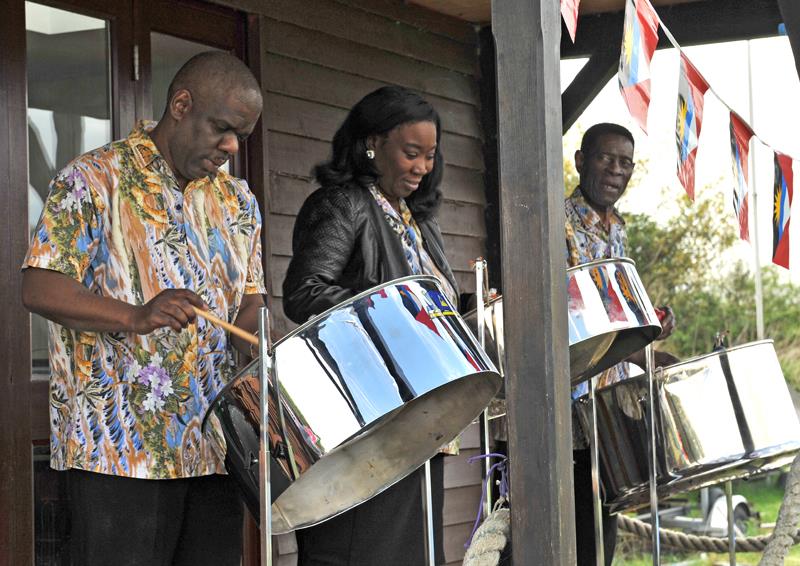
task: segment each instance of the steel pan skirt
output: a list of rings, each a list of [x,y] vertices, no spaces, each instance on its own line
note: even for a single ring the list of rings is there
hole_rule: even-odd
[[[273,493],[272,532],[281,533],[319,523],[370,498],[415,470],[478,417],[501,385],[499,374],[452,307],[447,302],[435,278],[410,276],[366,292],[310,320],[275,345],[276,366],[281,390],[281,404],[270,394],[270,441]],[[258,365],[252,363],[224,389],[209,411],[203,428],[230,471],[242,485],[251,511],[258,517],[258,448],[259,398]]]
[[[568,269],[567,284],[571,382],[575,385],[615,365],[653,341],[661,332],[661,326],[632,260],[624,258],[595,261]]]

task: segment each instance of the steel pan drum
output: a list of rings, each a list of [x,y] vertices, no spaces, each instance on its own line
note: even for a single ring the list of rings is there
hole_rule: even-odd
[[[569,329],[570,375],[574,385],[618,363],[654,340],[662,329],[646,292],[636,271],[634,262],[626,257],[596,261],[567,269],[567,282]],[[489,303],[485,312],[485,349],[502,373],[504,354],[503,323],[503,306],[502,297],[498,297]],[[474,331],[477,327],[477,311],[471,311],[464,318]]]
[[[406,277],[366,291],[312,319],[279,341],[274,347],[281,398],[279,404],[273,387],[269,401],[273,533],[278,534],[319,523],[362,503],[412,472],[435,454],[440,446],[454,438],[480,414],[501,386],[500,376],[455,310],[449,305],[435,277]],[[242,486],[249,509],[258,518],[259,501],[258,470],[260,407],[258,365],[255,361],[225,387],[208,411],[203,429],[230,472]]]
[[[655,417],[658,495],[663,497],[777,468],[790,462],[800,447],[800,425],[771,340],[751,343],[691,359],[657,371],[654,383],[656,390]],[[647,376],[637,376],[597,390],[598,443],[606,502],[613,511],[625,510],[646,504],[649,500],[646,416],[648,389]],[[588,398],[578,399],[578,408],[584,428],[588,430],[590,415]]]

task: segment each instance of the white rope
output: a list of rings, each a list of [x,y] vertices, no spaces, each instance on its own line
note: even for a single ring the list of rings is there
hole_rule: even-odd
[[[495,504],[495,508],[475,532],[471,543],[464,556],[463,566],[495,566],[499,564],[501,554],[510,537],[510,509],[500,506],[502,499]]]
[[[798,454],[791,467],[787,480],[783,499],[774,531],[768,536],[736,538],[736,552],[763,552],[758,566],[783,566],[790,547],[800,542],[800,531],[797,527],[800,522],[800,454]],[[501,506],[505,501],[501,499],[496,505],[494,510],[476,531],[464,557],[463,566],[498,566],[502,552],[510,538],[510,509]],[[659,534],[661,542],[667,546],[689,551],[726,552],[728,547],[728,539],[693,535],[661,528]],[[618,525],[622,529],[645,538],[651,538],[652,526],[648,523],[618,514]]]

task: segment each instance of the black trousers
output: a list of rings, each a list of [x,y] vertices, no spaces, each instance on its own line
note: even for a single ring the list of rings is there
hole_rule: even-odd
[[[70,498],[71,538],[70,543],[71,563],[78,566],[240,566],[242,551],[243,507],[238,490],[232,479],[221,474],[196,478],[165,480],[144,480],[73,470],[66,471]]]
[[[424,472],[421,468],[375,497],[355,508],[314,527],[296,531],[299,550],[298,566],[426,566],[421,483]],[[443,520],[442,514],[444,491],[443,455],[438,455],[431,460],[432,491],[436,564],[444,564],[442,528]]]
[[[577,566],[596,566],[594,513],[591,477],[591,466],[590,451],[586,449],[573,451],[574,469],[574,492],[577,562]],[[610,566],[612,562],[616,544],[617,528],[616,516],[609,514],[607,507],[602,507],[604,557],[606,566]]]

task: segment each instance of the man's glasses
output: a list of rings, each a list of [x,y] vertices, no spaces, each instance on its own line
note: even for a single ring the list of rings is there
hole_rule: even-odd
[[[596,152],[589,155],[598,161],[598,163],[605,167],[609,166],[616,162],[620,167],[622,169],[627,172],[631,172],[635,166],[635,162],[626,157],[603,152]]]

